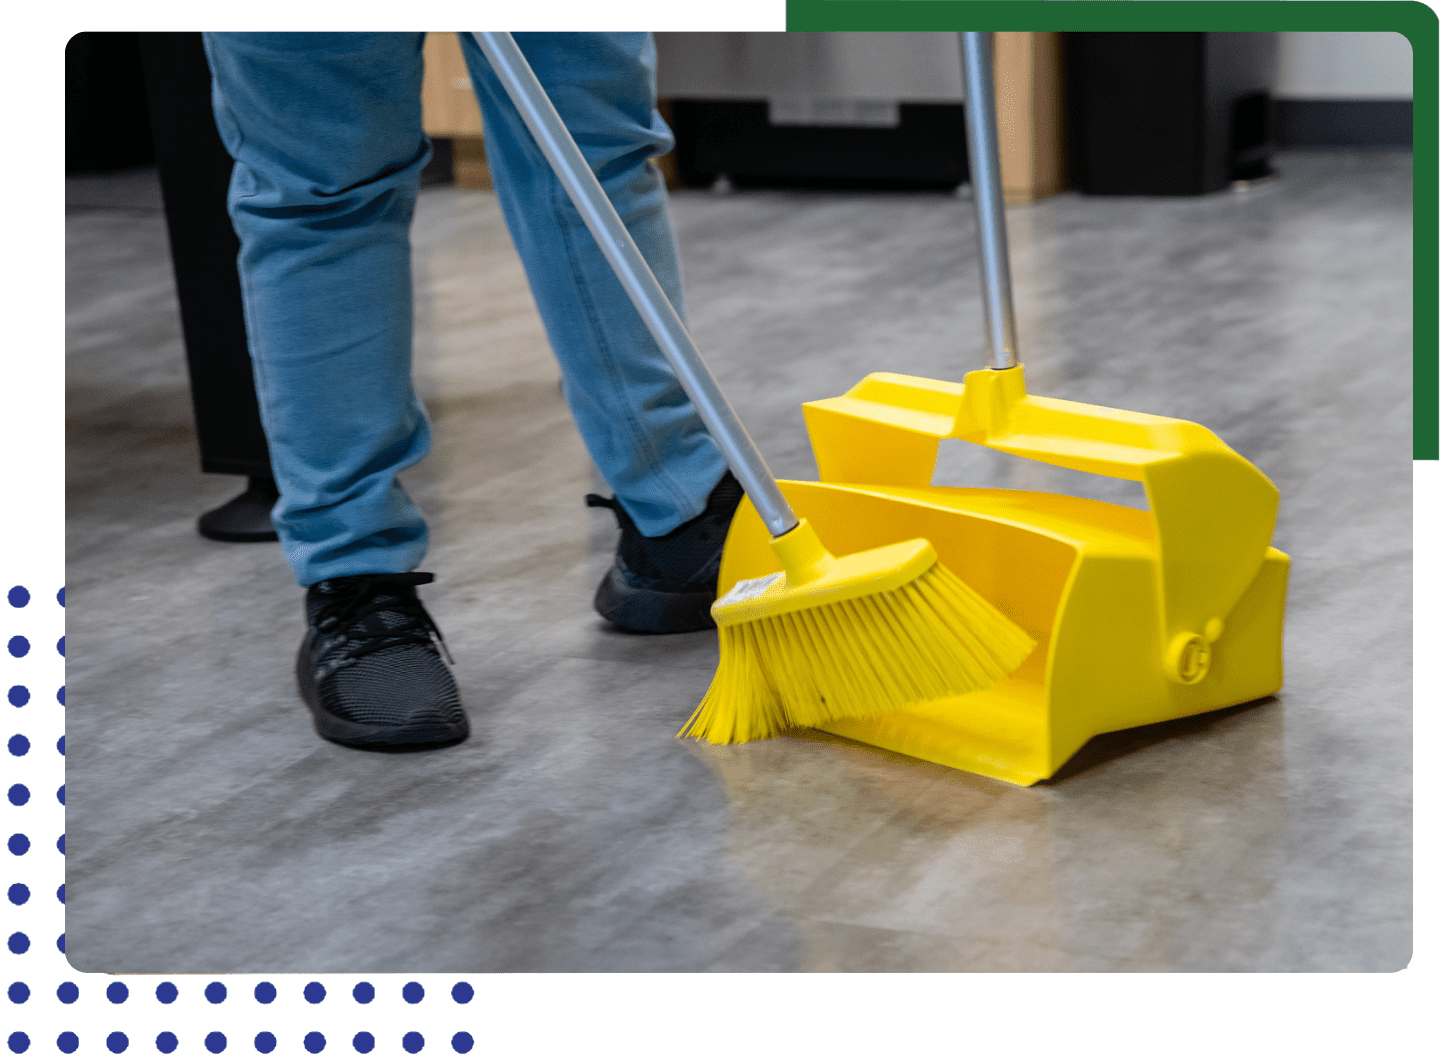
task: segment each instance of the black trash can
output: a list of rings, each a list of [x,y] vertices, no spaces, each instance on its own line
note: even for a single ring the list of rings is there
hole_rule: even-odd
[[[1073,184],[1084,193],[1100,195],[1195,195],[1225,189],[1237,181],[1269,176],[1274,146],[1272,91],[1276,68],[1277,36],[1271,33],[1096,33],[1066,33],[1065,44]]]

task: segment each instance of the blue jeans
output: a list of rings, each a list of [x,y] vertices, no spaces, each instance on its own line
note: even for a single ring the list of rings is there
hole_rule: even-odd
[[[421,172],[432,152],[421,127],[422,33],[211,33],[205,35],[218,128],[235,164],[228,207],[241,244],[239,267],[255,380],[280,498],[272,514],[285,554],[301,586],[344,575],[409,571],[420,565],[429,540],[424,518],[395,478],[429,451],[430,425],[411,381],[412,297],[409,232]],[[693,407],[473,41],[461,38],[484,119],[487,153],[497,195],[563,373],[570,409],[595,464],[644,535],[659,536],[699,514],[726,466]],[[681,276],[661,178],[648,159],[671,148],[671,134],[655,110],[655,50],[649,34],[536,34],[515,38],[679,313],[683,311]]]

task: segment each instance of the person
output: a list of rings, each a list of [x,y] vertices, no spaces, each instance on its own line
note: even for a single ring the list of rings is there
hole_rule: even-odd
[[[464,738],[470,729],[438,630],[415,591],[435,578],[418,570],[428,547],[426,520],[395,477],[427,455],[431,430],[411,378],[412,300],[409,227],[430,147],[421,123],[422,33],[207,33],[216,123],[234,163],[227,207],[240,242],[238,265],[256,387],[279,495],[272,517],[285,557],[302,588],[307,629],[296,660],[297,683],[322,737],[356,747],[437,746]],[[692,405],[474,42],[462,33],[464,54],[483,116],[488,158],[498,199],[563,374],[565,395],[586,447],[615,496],[586,501],[614,511],[621,532],[616,559],[598,588],[594,606],[611,623],[642,634],[709,628],[722,542],[742,492]],[[674,306],[685,317],[681,277],[662,178],[650,159],[672,148],[672,135],[655,108],[655,43],[644,33],[517,33],[521,48]]]

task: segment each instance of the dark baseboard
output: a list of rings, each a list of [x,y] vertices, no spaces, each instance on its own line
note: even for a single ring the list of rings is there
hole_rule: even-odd
[[[717,100],[671,99],[671,122],[677,141],[675,154],[680,181],[686,186],[707,187],[724,175],[734,187],[896,190],[952,190],[968,178],[963,104],[900,103],[897,125],[886,127],[847,125],[773,125],[768,102],[757,100]]]
[[[1384,147],[1412,146],[1412,102],[1408,100],[1314,100],[1280,99],[1275,101],[1276,139],[1281,147],[1344,146]]]

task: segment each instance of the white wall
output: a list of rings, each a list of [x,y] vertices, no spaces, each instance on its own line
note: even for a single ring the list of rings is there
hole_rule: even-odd
[[[1291,32],[1281,34],[1278,74],[1275,97],[1290,99],[1412,99],[1412,52],[1408,40],[1398,33],[1330,32]]]

